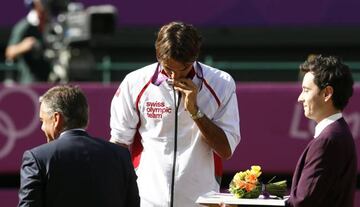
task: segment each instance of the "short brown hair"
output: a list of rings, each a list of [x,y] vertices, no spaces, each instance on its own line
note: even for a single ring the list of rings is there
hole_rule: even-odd
[[[159,31],[155,45],[156,50],[156,54],[158,61],[166,60],[170,58],[183,63],[191,62],[195,61],[198,57],[200,52],[201,44],[202,39],[197,30],[194,26],[180,22],[172,22],[165,25]]]
[[[318,87],[319,89],[323,89],[327,86],[331,86],[334,90],[332,98],[334,107],[340,110],[344,109],[353,93],[353,83],[354,83],[351,71],[347,65],[345,65],[339,57],[333,56],[311,55],[304,63],[300,65],[300,70],[303,74],[309,72],[313,73],[314,77],[314,82]]]

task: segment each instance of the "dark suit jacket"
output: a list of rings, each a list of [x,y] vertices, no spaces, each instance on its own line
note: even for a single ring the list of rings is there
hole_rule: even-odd
[[[353,137],[345,120],[341,118],[328,126],[323,130],[319,136],[311,141],[306,148],[298,161],[292,182],[290,197],[286,204],[287,206],[302,207],[351,207],[353,206],[356,183],[357,163],[356,151]]]
[[[104,207],[139,206],[139,198],[135,172],[130,159],[130,154],[128,150],[104,140],[90,137],[85,131],[77,130],[68,130],[57,139],[49,143],[34,148],[25,152],[23,158],[21,169],[21,184],[19,192],[19,206],[23,207],[28,206],[35,207]]]

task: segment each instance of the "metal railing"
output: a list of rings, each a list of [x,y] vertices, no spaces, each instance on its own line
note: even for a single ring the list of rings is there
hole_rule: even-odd
[[[211,56],[208,56],[202,61],[206,64],[218,68],[225,70],[245,70],[249,71],[270,70],[276,71],[283,70],[281,71],[290,70],[298,70],[299,66],[302,62],[292,61],[214,61]],[[122,71],[126,72],[141,68],[152,63],[150,62],[113,62],[109,56],[105,56],[101,62],[96,63],[96,69],[101,71],[101,79],[103,83],[110,83],[112,79],[112,72],[117,71]],[[15,64],[10,64],[0,63],[0,72],[4,71],[5,75],[4,77],[11,77],[18,69]],[[352,70],[355,81],[360,81],[360,61],[351,61],[346,63]]]
[[[279,71],[280,70],[299,70],[299,65],[303,62],[293,61],[214,61],[211,56],[207,56],[204,60],[204,63],[213,67],[225,70],[246,70],[250,71],[269,70]],[[111,72],[114,71],[127,70],[129,71],[138,69],[152,63],[150,62],[112,62],[110,57],[104,57],[102,62],[97,63],[97,69],[102,71],[102,79],[104,83],[111,82]],[[351,68],[353,72],[353,76],[355,81],[360,81],[360,61],[349,61],[345,63]]]

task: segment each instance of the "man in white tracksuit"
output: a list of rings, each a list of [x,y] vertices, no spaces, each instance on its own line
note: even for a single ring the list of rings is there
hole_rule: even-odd
[[[171,22],[160,29],[156,42],[156,54],[158,62],[132,72],[124,78],[112,100],[110,125],[111,129],[111,142],[130,147],[134,165],[138,178],[137,182],[141,199],[141,206],[171,207],[198,206],[195,202],[198,196],[210,191],[219,191],[222,168],[221,159],[229,159],[233,153],[240,140],[240,131],[238,107],[235,82],[229,74],[196,61],[199,54],[201,43],[201,38],[194,26],[178,22]]]

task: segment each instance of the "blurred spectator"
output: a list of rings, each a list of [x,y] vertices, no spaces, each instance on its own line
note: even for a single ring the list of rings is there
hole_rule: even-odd
[[[18,81],[22,82],[43,81],[47,81],[50,72],[52,68],[51,63],[44,55],[44,47],[43,32],[47,18],[47,13],[42,0],[26,0],[25,4],[30,8],[30,12],[14,26],[6,49],[5,56],[7,62],[16,62],[20,73],[19,76]]]

